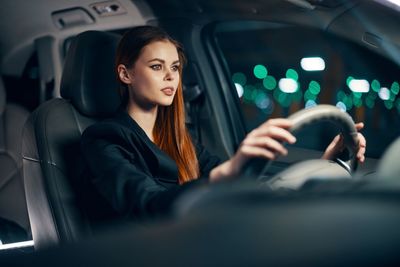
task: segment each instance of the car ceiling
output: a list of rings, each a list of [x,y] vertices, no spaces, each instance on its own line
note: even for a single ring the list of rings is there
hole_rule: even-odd
[[[99,17],[90,5],[105,1],[81,0],[37,0],[33,1],[15,0],[4,0],[0,12],[0,30],[2,34],[0,38],[0,57],[3,75],[21,75],[24,65],[34,49],[34,40],[39,37],[49,35],[59,40],[72,36],[82,31],[96,29],[103,30],[120,29],[144,23],[154,18],[184,18],[192,20],[195,24],[202,24],[214,21],[243,19],[254,20],[264,20],[297,24],[323,29],[345,37],[362,44],[384,55],[389,57],[400,65],[400,35],[398,35],[398,25],[400,25],[400,17],[398,11],[393,9],[385,12],[380,11],[388,8],[371,0],[353,0],[349,1],[335,0],[245,0],[187,0],[183,1],[175,0],[117,0],[127,12],[120,15],[104,17]],[[94,17],[95,23],[60,30],[54,24],[51,14],[58,11],[76,7],[83,8]]]
[[[108,30],[129,27],[136,24],[142,24],[146,21],[141,12],[138,11],[138,7],[128,0],[117,0],[127,12],[117,16],[99,17],[90,5],[96,3],[105,1],[81,0],[36,0],[32,1],[18,0],[3,0],[0,12],[0,30],[2,34],[0,38],[0,54],[2,74],[11,75],[21,75],[24,66],[29,57],[32,53],[34,46],[34,40],[40,37],[49,35],[59,40],[75,35],[80,32],[87,30]],[[57,28],[52,18],[52,13],[77,7],[82,8],[88,12],[94,19],[94,23],[80,26],[76,26],[63,29]]]

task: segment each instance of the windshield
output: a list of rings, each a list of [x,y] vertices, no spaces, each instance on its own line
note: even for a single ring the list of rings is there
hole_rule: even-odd
[[[240,30],[234,30],[231,26],[226,32],[222,26],[215,34],[216,39],[229,69],[232,81],[237,91],[248,131],[270,118],[275,117],[285,117],[301,109],[319,104],[332,104],[349,113],[356,122],[363,121],[366,125],[363,132],[368,141],[367,157],[378,158],[387,146],[399,133],[400,98],[398,98],[400,69],[395,63],[360,45],[318,30],[299,27],[278,27],[259,29],[246,29],[242,26]],[[333,126],[322,123],[302,134],[297,145],[307,148],[323,150],[336,132]]]

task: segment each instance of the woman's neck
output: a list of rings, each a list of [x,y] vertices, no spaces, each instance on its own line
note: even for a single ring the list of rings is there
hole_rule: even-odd
[[[148,109],[145,110],[136,105],[132,104],[128,104],[127,109],[128,114],[131,116],[144,131],[149,138],[150,140],[154,142],[153,131],[156,122],[158,106],[154,106],[154,108]]]

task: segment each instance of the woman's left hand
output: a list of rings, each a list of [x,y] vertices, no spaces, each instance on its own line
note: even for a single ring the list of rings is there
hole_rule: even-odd
[[[343,137],[342,135],[337,135],[329,145],[326,149],[322,157],[324,159],[332,159],[338,154],[343,151],[344,147],[345,149]],[[356,156],[358,161],[362,164],[365,160],[366,142],[366,141],[365,137],[360,133],[358,133],[358,147]],[[361,122],[354,125],[359,132],[364,127],[364,123]]]

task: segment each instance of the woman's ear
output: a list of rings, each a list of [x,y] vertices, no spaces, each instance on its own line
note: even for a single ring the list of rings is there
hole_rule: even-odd
[[[133,80],[133,78],[128,71],[128,70],[125,65],[121,64],[120,63],[117,67],[118,76],[121,82],[125,83],[126,84],[131,84]]]

